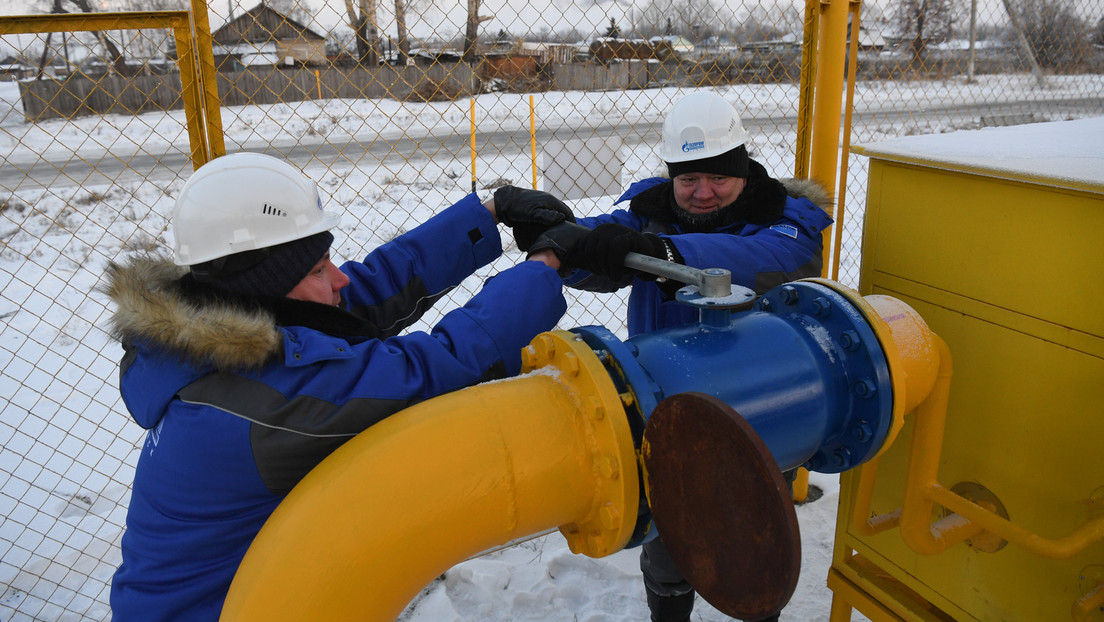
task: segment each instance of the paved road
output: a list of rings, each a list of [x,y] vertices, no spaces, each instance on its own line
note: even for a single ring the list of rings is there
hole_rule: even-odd
[[[192,168],[186,153],[179,150],[156,154],[149,153],[122,155],[103,153],[93,158],[76,156],[60,162],[38,161],[21,164],[15,157],[0,168],[0,192],[47,187],[54,189],[77,186],[86,187],[108,184],[132,185],[141,182],[167,183],[188,176]],[[412,162],[448,157],[463,162],[470,161],[470,136],[454,134],[412,135],[392,140],[379,138],[369,141],[350,141],[346,143],[302,142],[267,147],[268,152],[282,155],[302,165],[313,159],[325,165],[344,163],[354,166],[374,167],[383,160],[401,156]],[[915,111],[900,109],[854,112],[852,124],[860,137],[864,128],[908,123],[920,126],[931,121],[969,128],[983,117],[1013,121],[1032,114],[1036,120],[1052,120],[1098,116],[1104,111],[1104,100],[1097,98],[1081,98],[1058,101],[1029,101],[993,104],[950,105]],[[566,127],[537,130],[537,143],[616,134],[631,148],[641,143],[658,144],[661,127],[660,121],[594,127]],[[526,129],[477,134],[477,147],[483,156],[529,154],[530,138]],[[796,128],[796,116],[745,118],[745,123],[752,132],[769,134]]]

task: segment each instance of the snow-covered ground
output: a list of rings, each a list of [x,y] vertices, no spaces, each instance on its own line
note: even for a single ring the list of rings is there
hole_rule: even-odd
[[[107,303],[94,290],[108,261],[134,249],[167,243],[167,215],[183,180],[99,186],[61,178],[48,189],[5,192],[0,197],[0,366],[0,474],[0,621],[107,619],[106,587],[118,558],[118,541],[141,430],[129,420],[117,394],[115,365],[121,350],[105,334]],[[598,560],[572,554],[560,534],[552,533],[457,565],[420,595],[402,615],[408,621],[541,620],[635,621],[647,618],[635,549]],[[397,160],[375,170],[310,161],[304,169],[346,214],[334,248],[339,259],[354,258],[464,195],[470,188],[470,162]],[[410,104],[387,100],[227,108],[222,112],[229,151],[293,143],[306,136],[332,140],[400,135],[412,127],[466,134],[470,111],[461,103]],[[10,83],[0,83],[0,162],[19,167],[41,159],[76,162],[109,152],[115,155],[187,150],[182,112],[55,121],[29,126],[7,107],[17,100]],[[838,477],[812,473],[811,483],[825,491],[822,499],[797,507],[802,537],[802,575],[783,621],[827,620],[831,595],[826,586],[838,496]],[[991,102],[1022,97],[1035,86],[1030,76],[985,76],[974,86],[956,82],[860,85],[858,95],[866,109],[922,108],[926,102]],[[658,121],[676,93],[666,88],[620,93],[537,93],[537,118],[583,127],[607,116]],[[722,87],[718,92],[746,107],[753,154],[782,176],[792,163],[794,133],[758,134],[755,119],[793,111],[798,90],[781,84]],[[527,95],[490,95],[477,98],[479,128],[529,128]],[[576,296],[561,327],[603,323],[623,337],[621,297]],[[524,186],[530,164],[522,159],[480,155],[478,167],[481,182],[503,177]],[[1046,97],[1061,98],[1101,92],[1101,76],[1053,79]],[[625,154],[625,180],[652,173],[660,165],[649,147]],[[471,292],[485,276],[521,259],[512,246],[505,256],[464,285]],[[879,128],[880,136],[948,131],[954,126],[906,126]],[[609,196],[575,202],[577,212],[591,213],[608,208]],[[700,600],[694,620],[713,621],[728,619]],[[843,260],[857,266],[858,240],[844,239]],[[851,179],[861,197],[865,178]]]

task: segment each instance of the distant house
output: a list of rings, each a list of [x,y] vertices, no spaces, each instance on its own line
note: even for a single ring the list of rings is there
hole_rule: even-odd
[[[462,62],[462,53],[456,50],[433,48],[417,48],[411,50],[410,54],[413,60],[415,65],[427,66],[438,64],[452,64]]]
[[[680,57],[687,57],[694,53],[695,49],[694,44],[684,37],[674,35],[651,37],[648,41],[653,47],[657,51],[657,55],[665,52]]]
[[[576,57],[576,47],[572,45],[537,42],[499,38],[484,54],[484,62],[480,69],[481,77],[488,80],[495,79],[511,80],[522,79],[534,79],[549,75],[547,72],[552,63],[563,64],[574,62]]]
[[[630,60],[648,60],[661,58],[654,46],[646,40],[640,39],[627,39],[603,37],[591,40],[590,47],[591,57],[604,63],[613,61]]]
[[[28,77],[32,74],[33,69],[10,56],[0,60],[0,81],[14,81],[23,79]]]
[[[864,27],[860,26],[857,44],[858,51],[876,52],[880,52],[886,49],[887,45],[886,37],[880,31],[871,31]]]
[[[536,59],[538,63],[545,64],[552,62],[563,64],[574,62],[577,51],[577,46],[569,44],[537,42],[519,41],[510,52],[512,55],[532,57]]]
[[[695,47],[695,52],[701,56],[719,56],[726,55],[733,56],[739,54],[741,49],[738,43],[730,38],[717,36],[710,36],[703,40],[701,44]]]
[[[800,52],[803,44],[803,39],[801,34],[790,33],[778,39],[745,42],[742,46],[743,50],[754,55],[780,55],[795,52]]]
[[[324,35],[263,3],[230,21],[212,33],[215,64],[220,70],[228,70],[259,66],[287,66],[324,65],[327,61]]]

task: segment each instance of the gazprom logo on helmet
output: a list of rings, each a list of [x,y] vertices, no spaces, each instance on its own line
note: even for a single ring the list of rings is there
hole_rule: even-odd
[[[685,153],[691,152],[704,149],[705,145],[704,141],[700,141],[690,142],[688,141],[683,144],[681,149]]]

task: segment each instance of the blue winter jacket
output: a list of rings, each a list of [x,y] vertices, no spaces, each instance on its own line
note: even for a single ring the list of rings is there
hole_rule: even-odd
[[[833,220],[821,207],[831,202],[823,188],[809,180],[788,180],[782,182],[769,177],[763,167],[753,160],[750,164],[748,183],[731,210],[729,222],[707,232],[691,232],[675,217],[670,179],[656,177],[635,182],[614,204],[630,201],[630,210],[619,209],[607,214],[578,219],[578,223],[592,229],[603,223],[616,223],[664,237],[672,244],[682,264],[697,268],[723,268],[731,271],[733,283],[751,288],[760,293],[787,281],[820,275],[822,263],[822,232]],[[675,301],[672,288],[658,285],[655,281],[629,276],[618,283],[583,270],[576,270],[564,282],[571,287],[600,292],[611,292],[631,284],[627,315],[628,336],[698,321],[698,310]]]
[[[550,330],[566,309],[557,272],[539,262],[524,262],[493,276],[467,304],[446,314],[430,332],[398,333],[417,320],[431,303],[502,252],[494,219],[472,194],[418,227],[375,250],[362,261],[340,266],[352,281],[345,291],[347,309],[286,299],[237,300],[204,293],[177,267],[165,259],[144,259],[112,267],[107,292],[117,306],[114,330],[126,349],[120,368],[120,392],[136,423],[149,430],[137,464],[122,546],[122,561],[111,586],[111,602],[115,621],[217,621],[233,576],[256,533],[291,488],[333,450],[374,423],[413,404],[456,389],[520,372],[521,350],[540,332]]]

